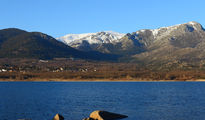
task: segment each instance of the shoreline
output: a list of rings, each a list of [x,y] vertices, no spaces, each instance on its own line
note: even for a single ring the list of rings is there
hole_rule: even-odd
[[[8,79],[0,79],[0,82],[205,82],[205,79],[198,79],[182,80],[159,80],[143,79],[28,79],[24,80]]]

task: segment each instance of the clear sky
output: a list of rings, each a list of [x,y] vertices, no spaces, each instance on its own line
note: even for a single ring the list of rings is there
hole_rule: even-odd
[[[205,0],[0,0],[0,29],[8,28],[13,27],[23,29],[29,31],[39,31],[50,35],[54,37],[59,37],[69,33],[86,33],[104,31],[113,31],[125,33],[132,32],[136,31],[140,29],[153,29],[161,27],[184,23],[191,21],[196,21],[205,26]]]

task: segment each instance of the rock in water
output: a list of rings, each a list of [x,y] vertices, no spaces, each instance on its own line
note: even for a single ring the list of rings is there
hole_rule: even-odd
[[[58,114],[57,113],[53,119],[54,120],[64,120],[64,117],[62,115]]]
[[[82,120],[94,120],[96,119],[90,118],[85,118]]]
[[[82,119],[84,120],[110,120],[121,119],[129,117],[128,116],[115,113],[113,113],[105,111],[95,111],[91,113],[89,118]]]

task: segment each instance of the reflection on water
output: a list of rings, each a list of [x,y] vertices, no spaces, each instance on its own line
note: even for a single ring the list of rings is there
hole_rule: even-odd
[[[0,116],[1,120],[15,120],[25,118],[35,120],[49,120],[57,113],[61,113],[68,120],[80,120],[83,118],[88,117],[91,112],[95,110],[103,110],[128,115],[129,117],[123,120],[203,120],[205,117],[205,83],[201,82],[0,82]]]

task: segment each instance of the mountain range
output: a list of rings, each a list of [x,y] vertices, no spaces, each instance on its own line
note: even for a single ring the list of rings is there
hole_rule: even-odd
[[[169,68],[173,67],[184,67],[192,65],[193,66],[201,66],[205,65],[205,31],[201,24],[193,21],[186,23],[167,27],[163,27],[156,29],[145,29],[141,30],[131,33],[124,34],[112,32],[103,32],[88,34],[82,34],[86,36],[80,36],[76,38],[71,36],[74,34],[69,34],[63,37],[57,38],[59,40],[65,42],[66,40],[66,44],[74,48],[78,49],[82,51],[98,51],[102,53],[115,54],[122,56],[118,61],[130,61],[139,63],[150,66],[154,65],[155,66],[157,65],[158,68],[163,67]],[[101,38],[101,33],[108,37],[104,38],[106,37]],[[100,42],[95,42],[97,37]],[[109,37],[113,35],[115,37]],[[72,40],[68,39],[72,37]],[[117,38],[119,39],[112,39]]]
[[[13,28],[0,30],[0,57],[25,57],[50,59],[58,57],[72,57],[84,59],[99,60],[110,60],[126,62],[133,62],[152,67],[155,66],[160,69],[163,68],[171,69],[173,67],[184,68],[182,67],[198,66],[202,67],[205,66],[205,31],[201,24],[193,21],[186,23],[167,27],[163,27],[156,29],[147,29],[139,30],[135,32],[124,34],[110,31],[106,31],[94,33],[78,34],[69,34],[62,37],[56,38],[56,39],[48,35],[38,32],[29,32],[22,30]]]

